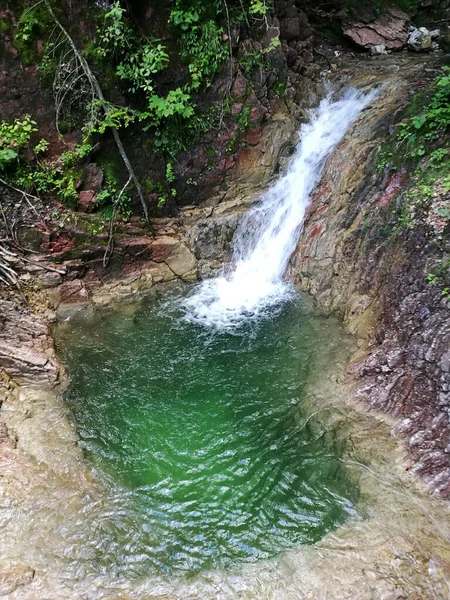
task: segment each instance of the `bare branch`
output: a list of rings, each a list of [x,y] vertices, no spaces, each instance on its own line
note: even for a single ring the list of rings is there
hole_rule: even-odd
[[[130,183],[132,179],[131,174],[128,180],[120,192],[113,206],[111,217],[109,223],[109,233],[108,244],[104,254],[103,261],[103,267],[107,266],[111,257],[114,245],[113,231],[114,225],[114,221],[117,208],[124,193],[126,189]]]
[[[40,204],[40,198],[26,192],[25,191],[15,187],[4,180],[0,178],[0,184],[1,184],[9,188],[22,195],[22,196],[26,201],[30,207],[36,214],[38,217],[38,213],[35,207],[31,204],[30,199],[37,200]]]

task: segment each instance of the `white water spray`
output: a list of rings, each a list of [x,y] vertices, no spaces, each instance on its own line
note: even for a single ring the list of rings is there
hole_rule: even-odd
[[[259,317],[290,296],[292,288],[283,278],[289,259],[297,244],[307,208],[311,200],[311,195],[318,182],[326,159],[341,140],[350,125],[375,96],[377,92],[363,93],[350,88],[340,99],[334,102],[328,97],[321,102],[318,108],[312,111],[310,122],[301,126],[299,142],[287,173],[263,194],[258,204],[246,214],[236,232],[233,241],[233,258],[234,270],[228,275],[202,282],[184,303],[187,320],[218,329],[228,329],[237,325],[244,319]]]

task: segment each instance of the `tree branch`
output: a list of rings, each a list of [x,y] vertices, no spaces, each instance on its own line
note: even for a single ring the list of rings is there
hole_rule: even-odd
[[[78,60],[84,73],[95,93],[105,114],[108,115],[110,111],[110,108],[104,97],[103,92],[97,79],[85,59],[79,51],[70,35],[57,18],[48,0],[44,0],[47,9],[54,21],[61,31],[69,44],[75,56]],[[131,179],[134,184],[142,206],[147,224],[151,227],[147,206],[140,183],[135,173],[121,140],[118,132],[116,128],[111,128],[112,133],[117,147]]]
[[[111,257],[114,245],[113,231],[114,225],[114,220],[116,212],[118,206],[122,196],[131,181],[131,174],[128,180],[120,192],[113,206],[111,217],[109,223],[109,233],[108,244],[103,257],[103,267],[107,266]]]

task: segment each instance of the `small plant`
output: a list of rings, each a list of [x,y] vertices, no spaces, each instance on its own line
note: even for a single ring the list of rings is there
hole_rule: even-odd
[[[428,273],[426,276],[426,280],[429,285],[433,285],[433,286],[438,284],[440,279],[438,275],[434,273]]]
[[[376,167],[379,172],[383,172],[386,169],[391,167],[392,165],[392,160],[393,154],[392,152],[384,151],[380,151],[379,154],[377,163]]]
[[[116,206],[116,219],[126,221],[131,215],[131,203],[132,205],[131,197],[123,192],[118,201],[120,191],[117,182],[113,182],[100,191],[97,197],[97,202],[102,211],[104,218],[108,220],[111,218],[114,212],[114,206]]]
[[[18,159],[20,151],[24,149],[28,146],[32,133],[37,131],[36,123],[28,114],[22,119],[16,119],[10,124],[4,121],[0,122],[0,169],[3,170]]]
[[[168,162],[166,166],[166,179],[169,184],[174,182],[175,180],[175,176],[172,163]]]
[[[227,146],[227,152],[233,152],[235,145],[240,138],[248,129],[250,122],[250,107],[246,106],[241,112],[238,117],[238,125],[237,129],[235,133],[229,142]]]
[[[437,208],[437,213],[441,216],[449,220],[450,220],[450,209],[448,208],[439,208],[438,210]],[[446,191],[448,191],[447,189]]]
[[[259,17],[265,17],[270,9],[269,3],[266,2],[266,0],[251,0],[250,3],[249,12],[252,16]]]

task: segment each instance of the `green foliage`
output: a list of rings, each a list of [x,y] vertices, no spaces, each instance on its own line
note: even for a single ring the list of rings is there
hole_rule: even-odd
[[[377,164],[378,172],[387,169],[391,172],[406,167],[412,174],[408,190],[398,197],[397,206],[394,210],[394,223],[390,231],[391,236],[402,230],[416,227],[419,223],[423,223],[432,201],[433,193],[437,186],[446,193],[450,191],[450,68],[444,67],[432,85],[428,95],[422,94],[418,97],[414,97],[406,110],[407,117],[400,124],[396,135],[380,145]],[[446,216],[448,209],[439,209],[437,213]]]
[[[450,220],[450,208],[439,208],[437,211],[438,214],[448,220]],[[448,191],[447,189],[446,191]]]
[[[413,158],[419,158],[431,151],[430,160],[436,164],[442,162],[448,154],[448,149],[440,147],[441,136],[450,128],[450,67],[444,67],[441,73],[436,79],[431,89],[431,97],[418,114],[413,115],[400,125],[400,130],[396,137],[406,148],[407,154]]]
[[[188,91],[196,91],[202,86],[207,87],[211,85],[213,78],[220,69],[225,60],[227,59],[229,51],[228,45],[223,41],[223,29],[212,18],[199,23],[196,22],[187,28],[181,26],[181,57],[187,63],[191,78],[191,82],[186,87]],[[172,20],[174,13],[171,13]]]
[[[193,106],[189,104],[190,96],[182,91],[179,87],[175,90],[171,90],[165,98],[156,95],[150,96],[148,105],[151,112],[148,116],[153,117],[158,121],[171,116],[176,115],[187,119],[193,116],[195,112]]]
[[[172,163],[168,162],[166,166],[166,179],[169,183],[173,183],[175,181],[175,177]]]
[[[237,142],[248,129],[250,122],[250,108],[246,105],[241,112],[238,117],[238,125],[237,129],[235,133],[229,142],[227,146],[227,152],[232,152]]]
[[[170,21],[177,27],[178,27],[184,31],[188,30],[199,21],[199,14],[196,10],[192,9],[188,9],[186,10],[175,10],[171,12],[170,17]]]
[[[23,42],[29,42],[33,37],[40,29],[40,23],[37,12],[32,10],[29,10],[24,12],[22,16],[21,16],[17,25],[16,36],[16,41]]]
[[[21,56],[22,62],[25,65],[35,64],[39,62],[40,58],[36,43],[38,39],[42,39],[47,38],[54,25],[44,4],[39,2],[33,7],[25,10],[20,17],[17,23],[15,30],[14,44]]]
[[[262,17],[266,16],[270,9],[270,7],[266,0],[251,0],[250,2],[249,13],[256,17]]]
[[[425,278],[427,283],[432,286],[437,287],[442,287],[441,295],[446,301],[450,300],[450,279],[449,275],[450,261],[449,257],[436,265],[434,269],[426,274]]]
[[[127,127],[137,119],[141,119],[142,115],[140,111],[133,110],[128,107],[116,106],[110,103],[106,103],[108,107],[108,111],[105,113],[100,113],[100,103],[96,102],[98,107],[100,116],[94,125],[88,124],[88,126],[85,130],[85,136],[88,140],[94,133],[103,134],[108,129],[114,128],[119,129],[122,127]]]
[[[135,93],[140,90],[147,94],[153,92],[154,88],[154,84],[152,80],[153,75],[164,69],[169,59],[168,55],[161,43],[156,45],[148,44],[139,47],[139,51],[126,53],[126,57],[117,67],[116,72],[120,79],[127,81],[129,85],[128,92]]]
[[[393,153],[389,151],[384,151],[380,149],[379,153],[376,167],[379,172],[381,172],[388,168],[397,169],[392,165]]]
[[[4,121],[0,122],[0,170],[4,170],[9,166],[18,161],[20,151],[28,147],[32,133],[37,131],[36,122],[32,120],[30,116],[26,115],[23,119],[16,119],[10,124]]]
[[[103,27],[97,29],[97,55],[101,58],[115,61],[116,76],[127,84],[127,91],[131,94],[135,95],[139,94],[145,98],[146,110],[133,110],[127,107],[111,107],[107,117],[95,131],[102,133],[109,127],[126,127],[137,118],[144,123],[144,128],[158,127],[164,119],[177,115],[188,120],[195,112],[190,100],[190,95],[180,88],[171,91],[164,97],[155,93],[156,85],[153,76],[165,69],[169,61],[169,57],[165,47],[156,39],[150,39],[137,33],[130,24],[126,10],[116,1],[105,15]],[[183,27],[196,18],[192,15],[184,15]]]
[[[97,195],[97,202],[102,211],[104,218],[108,220],[112,217],[115,205],[116,207],[116,212],[115,216],[116,220],[126,221],[131,215],[131,208],[132,202],[131,198],[126,191],[121,195],[120,200],[118,200],[120,192],[118,182],[113,180]]]
[[[34,164],[21,164],[14,178],[15,183],[22,189],[43,194],[55,194],[64,205],[74,207],[78,199],[77,186],[81,178],[81,162],[88,157],[92,150],[92,145],[84,143],[64,152],[58,159],[39,160]],[[46,151],[49,143],[45,140],[41,140],[33,149],[36,156]]]

